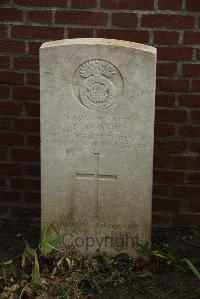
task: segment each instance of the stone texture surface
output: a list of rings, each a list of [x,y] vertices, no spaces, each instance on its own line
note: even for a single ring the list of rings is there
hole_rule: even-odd
[[[134,254],[138,242],[143,243],[150,240],[151,230],[151,213],[153,150],[154,132],[154,108],[156,65],[156,49],[139,44],[123,41],[100,39],[75,39],[50,42],[43,44],[40,50],[41,102],[41,151],[42,173],[42,225],[53,223],[60,227],[65,236],[65,243],[75,245],[81,252],[93,254],[97,251],[110,253],[123,252]]]

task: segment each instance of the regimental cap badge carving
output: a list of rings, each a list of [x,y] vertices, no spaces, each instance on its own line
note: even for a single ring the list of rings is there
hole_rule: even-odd
[[[85,78],[87,78],[95,74],[101,75],[106,77],[109,78],[113,77],[116,73],[116,68],[109,62],[101,60],[93,59],[95,60],[88,61],[82,64],[79,71],[81,76]]]
[[[123,89],[123,79],[118,69],[110,62],[98,59],[94,59],[85,62],[80,65],[75,72],[73,78],[73,88],[74,94],[81,104],[89,109],[102,111],[107,109],[112,106],[118,95],[122,93]]]

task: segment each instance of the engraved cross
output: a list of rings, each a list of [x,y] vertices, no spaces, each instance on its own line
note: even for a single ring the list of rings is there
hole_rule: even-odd
[[[117,180],[117,175],[108,175],[100,174],[99,171],[99,153],[94,153],[96,160],[96,172],[94,173],[76,173],[76,178],[79,179],[94,179],[96,184],[96,199],[97,203],[96,210],[96,216],[98,219],[99,215],[99,181],[102,180],[109,180],[114,181],[112,180]]]

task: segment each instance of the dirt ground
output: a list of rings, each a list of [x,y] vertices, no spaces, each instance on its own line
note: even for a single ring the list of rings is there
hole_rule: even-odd
[[[166,267],[153,271],[149,271],[149,269],[135,270],[127,274],[130,269],[130,263],[127,259],[120,261],[120,270],[124,280],[122,284],[118,285],[106,284],[103,288],[101,292],[94,292],[90,290],[87,293],[87,286],[84,298],[97,299],[109,298],[118,299],[122,298],[125,299],[159,299],[163,298],[170,299],[189,299],[196,298],[200,299],[200,281],[195,278],[191,271],[184,272],[172,267]],[[175,228],[158,228],[154,228],[152,234],[152,246],[154,249],[158,249],[166,245],[175,250],[180,257],[195,258],[200,259],[200,227],[192,228],[177,227]],[[0,241],[0,257],[3,261],[21,254],[24,247],[22,236],[30,242],[33,247],[36,247],[38,243],[40,235],[40,228],[38,223],[28,222],[25,220],[20,220],[13,222],[6,221],[0,222],[0,232],[1,236]],[[46,298],[63,298],[74,299],[73,297],[65,296],[64,295],[56,297],[50,295]]]

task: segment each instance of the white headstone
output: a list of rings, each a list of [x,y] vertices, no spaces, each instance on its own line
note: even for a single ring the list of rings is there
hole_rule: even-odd
[[[97,251],[110,253],[125,252],[133,256],[138,245],[151,240],[151,216],[152,176],[154,129],[154,109],[156,66],[156,49],[148,46],[125,41],[98,39],[71,39],[44,43],[40,49],[41,79],[41,152],[42,174],[42,225],[54,224],[60,227],[65,235],[65,245],[73,245],[83,253],[95,254]]]

